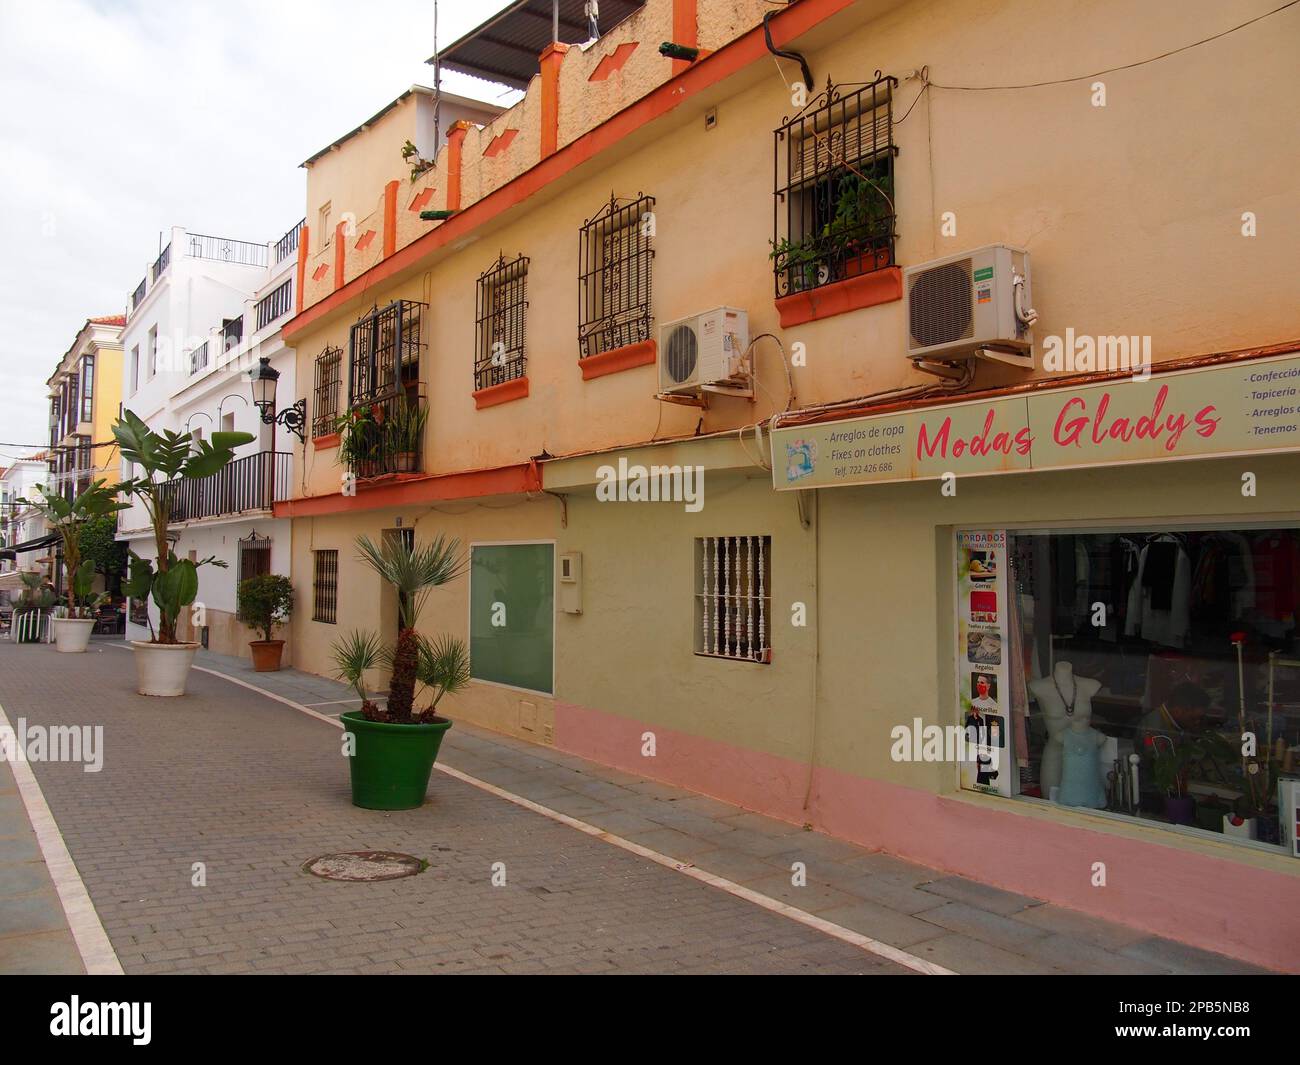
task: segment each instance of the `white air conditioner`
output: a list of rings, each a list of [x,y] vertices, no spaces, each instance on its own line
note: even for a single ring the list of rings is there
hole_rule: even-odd
[[[720,307],[699,314],[662,325],[659,330],[658,349],[659,390],[661,394],[696,392],[706,386],[739,384],[745,380],[744,356],[749,345],[748,313],[735,308]]]
[[[978,352],[1023,354],[1032,351],[1032,325],[1038,316],[1032,309],[1030,282],[1030,257],[1026,251],[1000,243],[904,269],[904,288],[909,332],[907,356],[912,359],[939,361],[970,358]]]

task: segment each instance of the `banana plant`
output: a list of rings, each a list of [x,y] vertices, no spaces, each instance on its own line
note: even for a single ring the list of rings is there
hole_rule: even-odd
[[[127,508],[128,504],[118,501],[118,488],[111,488],[100,478],[70,500],[56,490],[39,484],[35,486],[35,499],[18,499],[21,504],[33,507],[60,536],[68,590],[67,595],[68,617],[85,618],[93,616],[93,611],[103,597],[94,595],[93,584],[95,573],[93,563],[82,558],[81,535],[87,523]]]
[[[168,542],[172,495],[169,482],[175,479],[200,480],[218,473],[234,458],[234,449],[256,438],[248,432],[214,432],[209,440],[195,441],[191,436],[168,430],[156,432],[129,409],[112,428],[122,458],[140,469],[141,473],[117,485],[115,491],[137,498],[145,508],[153,535],[156,555],[152,562],[132,553],[127,592],[133,598],[151,597],[159,610],[159,624],[153,643],[177,644],[176,625],[184,608],[194,602],[198,591],[197,569],[204,565],[227,566],[224,561],[212,556],[197,562],[176,557]]]

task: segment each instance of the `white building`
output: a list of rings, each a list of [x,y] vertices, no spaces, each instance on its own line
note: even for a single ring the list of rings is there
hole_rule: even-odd
[[[199,611],[182,620],[177,633],[221,653],[248,656],[248,641],[258,637],[235,618],[237,582],[260,573],[289,574],[290,522],[272,518],[272,501],[289,497],[302,442],[282,425],[267,424],[253,405],[248,372],[264,356],[279,373],[277,414],[301,399],[295,386],[293,351],[284,347],[279,328],[294,312],[299,223],[276,241],[264,244],[204,236],[173,228],[170,242],[131,297],[124,337],[123,405],[157,430],[169,429],[207,440],[216,431],[253,432],[256,440],[237,449],[235,459],[220,473],[203,481],[178,484],[172,510],[175,554],[199,561],[213,556],[228,565],[200,567]],[[119,515],[119,531],[134,553],[152,560],[155,551],[143,507],[137,503]],[[154,604],[132,602],[126,638],[147,640],[158,619]]]
[[[38,572],[48,578],[51,574],[51,559],[55,552],[50,531],[43,517],[33,509],[18,502],[22,499],[31,499],[36,484],[50,483],[50,475],[46,453],[41,452],[28,457],[12,460],[10,465],[0,469],[0,602],[15,602],[22,589],[21,572]],[[39,544],[27,550],[14,553],[13,546],[26,544]]]

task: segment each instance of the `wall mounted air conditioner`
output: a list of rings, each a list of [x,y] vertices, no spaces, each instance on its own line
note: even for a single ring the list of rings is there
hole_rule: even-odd
[[[659,330],[658,345],[659,390],[661,394],[681,394],[697,392],[704,387],[744,384],[748,381],[744,358],[749,345],[748,319],[746,311],[728,307],[721,307],[662,325]]]
[[[979,353],[1032,358],[1032,325],[1038,315],[1032,310],[1029,254],[1022,249],[998,243],[904,269],[904,289],[909,332],[907,357],[933,361],[967,359]]]

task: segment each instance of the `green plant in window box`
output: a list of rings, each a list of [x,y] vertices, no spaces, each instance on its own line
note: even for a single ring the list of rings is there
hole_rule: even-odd
[[[772,249],[769,256],[776,264],[778,272],[785,275],[791,292],[805,291],[830,281],[830,270],[817,238],[810,237],[800,241],[792,241],[786,237],[778,242],[770,241]]]
[[[842,277],[851,277],[888,266],[890,257],[891,222],[894,214],[892,179],[888,173],[862,173],[854,170],[837,179],[835,190],[835,212],[830,222],[823,228],[822,235],[825,245],[836,250]]]
[[[390,415],[385,426],[387,451],[395,458],[397,472],[412,472],[418,469],[424,430],[428,419],[428,409],[417,402],[403,398]]]
[[[340,437],[338,455],[340,463],[359,476],[365,474],[383,458],[384,434],[382,425],[374,409],[369,406],[358,406],[339,418],[336,429]]]

